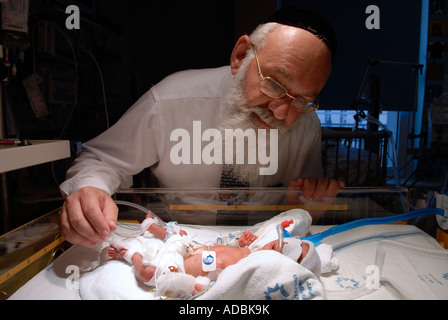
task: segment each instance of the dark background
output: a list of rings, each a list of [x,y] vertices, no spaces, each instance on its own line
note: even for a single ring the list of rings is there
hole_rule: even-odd
[[[320,97],[321,109],[351,109],[356,96],[368,62],[372,60],[382,60],[418,64],[419,50],[421,0],[394,1],[386,0],[340,0],[336,1],[274,0],[165,1],[79,0],[31,0],[30,4],[29,35],[30,48],[26,52],[25,64],[18,66],[18,76],[10,79],[7,93],[14,116],[7,124],[11,136],[20,136],[49,138],[56,137],[85,141],[95,136],[106,128],[103,94],[98,70],[86,50],[95,56],[103,74],[110,124],[114,123],[136,100],[154,84],[175,71],[193,68],[215,67],[228,64],[231,51],[236,40],[244,33],[249,33],[279,6],[298,6],[320,12],[330,20],[334,27],[339,45],[332,74]],[[383,110],[414,110],[415,69],[406,65],[380,64],[371,67],[366,79],[365,93],[373,74],[381,78],[380,102]],[[58,29],[53,31],[55,54],[49,54],[40,48],[41,21],[55,22],[71,39],[77,56],[78,68],[78,105],[73,107],[69,96],[64,103],[51,103],[46,80],[55,73],[66,76],[68,87],[73,86],[73,57],[66,40]],[[34,70],[45,80],[42,85],[50,116],[44,119],[35,119],[22,90],[21,80]],[[65,8],[71,4],[77,4],[81,10],[81,30],[66,30],[65,25]],[[373,4],[380,8],[380,30],[368,30],[364,24],[369,15],[365,13],[366,7]]]
[[[11,68],[1,64],[0,68],[5,136],[11,138],[50,139],[66,139],[73,142],[72,158],[8,173],[8,180],[13,214],[11,224],[16,225],[29,220],[33,215],[42,214],[59,206],[63,200],[57,188],[64,179],[65,173],[78,151],[75,146],[96,136],[118,120],[123,113],[147,90],[166,76],[176,71],[193,68],[206,68],[227,65],[235,42],[242,34],[249,33],[280,6],[297,5],[323,13],[334,25],[339,45],[332,75],[320,97],[322,109],[350,109],[360,84],[367,62],[373,59],[416,63],[418,58],[420,23],[420,0],[395,1],[387,0],[321,0],[317,1],[233,0],[162,1],[84,0],[30,0],[29,32],[24,34],[1,30],[2,45],[11,34],[28,44],[23,62],[16,60],[20,50],[13,46],[10,50],[10,57],[16,61],[17,74],[13,76]],[[380,74],[382,81],[381,102],[384,109],[412,110],[414,101],[414,71],[408,67],[392,66],[376,66],[371,68],[374,74]],[[36,118],[30,106],[22,81],[35,72],[42,78],[41,89],[49,113],[47,117]],[[380,30],[367,30],[364,23],[368,16],[365,12],[366,6],[376,4],[381,10]],[[79,30],[67,30],[65,8],[72,3],[80,7],[81,23]],[[74,83],[77,83],[78,99],[74,99]],[[104,82],[104,97],[99,69]],[[95,57],[98,67],[90,55]]]

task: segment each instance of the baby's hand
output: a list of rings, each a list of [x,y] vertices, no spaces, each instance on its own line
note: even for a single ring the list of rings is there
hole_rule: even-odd
[[[245,231],[242,235],[238,240],[238,243],[240,247],[244,247],[249,245],[255,241],[255,240],[259,237],[255,235],[248,231]]]
[[[202,285],[197,283],[194,285],[194,289],[191,294],[193,296],[199,293],[205,289],[206,288]]]
[[[288,243],[286,242],[284,242],[281,247],[280,249],[278,240],[274,240],[266,244],[262,249],[263,250],[272,250],[280,252],[282,252],[284,245]]]

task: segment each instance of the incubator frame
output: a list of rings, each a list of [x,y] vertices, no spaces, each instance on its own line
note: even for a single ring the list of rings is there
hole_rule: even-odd
[[[250,225],[269,218],[283,211],[295,208],[304,209],[317,217],[313,223],[324,226],[341,224],[362,218],[385,217],[420,209],[435,207],[435,193],[429,190],[394,187],[380,188],[346,188],[337,197],[324,199],[320,202],[305,200],[298,191],[285,188],[214,189],[121,189],[114,196],[116,201],[128,201],[150,210],[164,222],[175,221],[184,224],[214,225],[209,220],[216,221],[217,213],[228,213],[238,218],[237,222],[243,221]],[[70,246],[61,236],[58,229],[57,209],[0,237],[0,299],[6,299],[22,286],[42,269],[50,267],[53,260]],[[413,219],[407,222],[415,225],[435,238],[440,235],[446,237],[446,233],[437,228],[436,217],[428,216]],[[143,222],[146,212],[127,206],[120,206],[119,221]],[[292,194],[297,195],[301,202],[300,204],[288,204],[285,197]],[[195,220],[195,216],[201,219]]]

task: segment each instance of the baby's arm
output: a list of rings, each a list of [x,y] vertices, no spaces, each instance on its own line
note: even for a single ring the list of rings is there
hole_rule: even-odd
[[[283,243],[281,248],[280,249],[278,240],[273,240],[275,241],[272,241],[263,246],[262,250],[273,250],[281,252],[282,251],[284,246],[287,243]]]

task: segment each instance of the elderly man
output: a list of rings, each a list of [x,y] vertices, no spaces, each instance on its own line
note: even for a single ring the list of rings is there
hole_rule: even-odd
[[[223,172],[230,169],[230,175],[250,187],[273,186],[286,186],[302,189],[306,198],[318,199],[324,195],[335,195],[343,185],[337,181],[321,177],[320,122],[314,111],[318,106],[318,95],[324,86],[330,73],[336,45],[332,29],[326,21],[318,15],[298,10],[283,9],[277,12],[265,23],[261,25],[250,35],[243,35],[237,42],[231,55],[230,66],[213,69],[183,71],[168,77],[152,88],[135,103],[114,126],[96,138],[86,143],[83,152],[66,174],[68,179],[61,185],[62,192],[68,196],[60,212],[60,226],[62,234],[72,243],[92,247],[103,241],[115,229],[118,209],[110,196],[120,187],[131,187],[132,176],[144,169],[150,167],[161,187],[182,188],[217,188],[223,185]],[[240,129],[241,133],[253,128],[257,134],[257,142],[266,141],[265,145],[249,146],[242,158],[247,159],[258,149],[264,147],[277,157],[271,171],[266,174],[260,174],[261,163],[235,163],[227,169],[228,161],[219,161],[226,155],[215,153],[224,150],[225,141],[220,141],[230,129]],[[184,148],[188,141],[192,144],[192,149]],[[264,130],[266,140],[260,139]],[[186,132],[191,135],[183,137]]]

